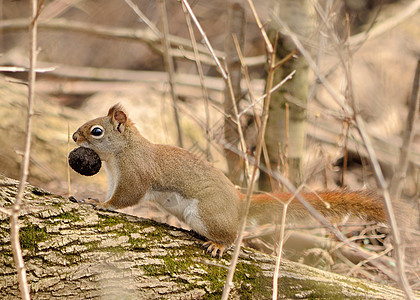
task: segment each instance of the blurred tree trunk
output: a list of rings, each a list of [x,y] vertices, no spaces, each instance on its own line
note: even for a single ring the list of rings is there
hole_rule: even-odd
[[[244,45],[245,31],[245,15],[243,7],[239,3],[235,2],[230,6],[229,13],[229,25],[225,43],[226,63],[231,80],[236,104],[238,106],[239,101],[242,96],[241,87],[241,78],[242,80],[241,66],[237,51],[234,44],[233,35],[235,35],[242,50]],[[226,148],[225,153],[228,166],[228,176],[234,184],[239,185],[243,182],[244,163],[242,158],[235,153],[227,149]],[[225,118],[224,131],[225,141],[234,147],[239,148],[239,136],[237,126],[232,120],[231,118]],[[226,85],[224,101],[224,110],[226,115],[234,117],[233,104],[230,93]]]
[[[27,186],[25,193],[26,202],[20,217],[20,236],[32,299],[187,299],[220,298],[229,265],[231,250],[222,259],[212,258],[203,250],[201,241],[192,233],[163,224],[120,213],[95,210],[92,206],[74,203],[60,196],[51,194],[37,187]],[[401,290],[312,268],[304,265],[282,260],[278,287],[280,299],[295,299],[303,297],[323,298],[405,299]],[[271,299],[275,257],[247,249],[243,249],[238,263],[231,295],[233,299]],[[19,291],[10,243],[10,229],[8,216],[0,212],[0,299],[18,299]],[[14,200],[18,182],[0,175],[0,207],[10,207]]]
[[[276,69],[274,79],[274,85],[281,81],[288,74],[296,70],[295,76],[272,95],[270,106],[269,118],[265,136],[265,140],[272,170],[278,170],[288,177],[291,182],[296,185],[300,184],[302,179],[301,166],[304,147],[305,135],[306,103],[309,85],[308,76],[309,69],[304,58],[298,55],[298,57],[293,58],[280,67]],[[278,15],[290,28],[302,38],[308,38],[310,30],[313,30],[315,22],[315,15],[310,1],[300,0],[274,0],[272,3],[273,9],[273,13]],[[276,50],[276,60],[279,61],[295,50],[295,46],[288,37],[279,34]],[[260,179],[260,189],[265,190],[269,190],[272,188],[267,174],[262,173]],[[273,44],[278,30],[273,27],[268,31]],[[289,117],[287,121],[286,117],[286,104],[288,104],[289,110]],[[279,158],[286,158],[280,162]],[[287,133],[287,123],[289,130],[288,135]]]

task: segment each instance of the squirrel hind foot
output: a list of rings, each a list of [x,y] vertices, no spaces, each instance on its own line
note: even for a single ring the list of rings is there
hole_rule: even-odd
[[[211,253],[209,254],[213,257],[219,256],[217,257],[221,258],[224,252],[227,248],[225,245],[211,241],[208,241],[203,243],[203,247],[206,248],[206,252]]]

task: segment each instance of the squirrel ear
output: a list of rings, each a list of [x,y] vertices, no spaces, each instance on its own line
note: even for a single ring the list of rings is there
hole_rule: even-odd
[[[128,119],[126,114],[123,110],[122,106],[120,104],[116,104],[110,108],[108,112],[108,116],[111,117],[111,121],[118,131],[122,133],[124,130]]]

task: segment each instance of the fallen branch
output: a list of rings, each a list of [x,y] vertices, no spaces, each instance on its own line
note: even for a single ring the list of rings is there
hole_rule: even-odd
[[[148,220],[120,213],[99,211],[88,205],[81,205],[27,184],[25,191],[31,199],[20,218],[22,228],[21,234],[24,257],[27,262],[29,280],[31,291],[36,298],[60,299],[67,298],[122,298],[126,299],[181,298],[195,299],[206,297],[220,298],[232,251],[228,251],[222,259],[211,258],[201,246],[202,241],[193,233]],[[392,287],[331,273],[296,263],[283,260],[279,274],[278,296],[282,298],[294,299],[303,297],[326,298],[403,299],[405,293]],[[242,249],[231,292],[233,298],[247,298],[270,299],[275,258],[249,249]],[[19,293],[13,267],[7,227],[7,217],[0,215],[0,283],[0,299],[18,298]],[[16,181],[0,176],[0,207],[11,206],[18,185]]]
[[[110,27],[84,22],[70,20],[57,18],[46,21],[40,21],[38,25],[40,30],[73,31],[92,35],[105,38],[110,38],[134,41],[145,43],[154,51],[163,54],[161,46],[161,40],[151,29],[135,29],[120,27]],[[171,49],[171,55],[177,58],[194,57],[194,55],[190,40],[169,34],[168,38],[170,45],[179,49]],[[29,23],[27,19],[11,19],[0,21],[0,32],[10,32],[20,30],[27,30]],[[200,55],[200,59],[204,64],[215,65],[215,63],[206,47],[202,45],[196,45]],[[265,61],[265,55],[255,57],[245,58],[249,66],[262,65]],[[214,51],[218,57],[225,57],[225,53],[221,51]]]

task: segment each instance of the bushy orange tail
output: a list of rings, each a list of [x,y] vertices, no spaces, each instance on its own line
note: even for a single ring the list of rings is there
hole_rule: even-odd
[[[316,210],[326,217],[339,218],[349,215],[353,215],[366,220],[370,220],[383,223],[387,222],[385,207],[382,197],[370,191],[325,191],[327,192],[309,193],[300,193]],[[252,196],[249,217],[250,218],[262,223],[271,222],[281,217],[281,214],[285,203],[292,197],[292,193],[282,192],[267,194],[257,194]],[[308,210],[295,198],[289,204],[287,215],[287,219],[304,219],[311,216]],[[241,199],[246,198],[241,193]]]

